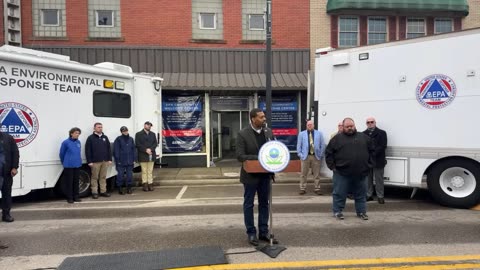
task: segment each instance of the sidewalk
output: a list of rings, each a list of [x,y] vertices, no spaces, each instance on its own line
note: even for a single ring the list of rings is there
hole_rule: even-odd
[[[231,184],[239,184],[240,167],[213,167],[207,168],[201,167],[203,168],[155,168],[153,173],[154,175],[154,185],[170,186],[187,185]],[[277,173],[275,178],[277,183],[299,183],[300,179],[300,175],[299,171],[294,173]],[[133,175],[136,181],[140,181],[141,173],[137,173]],[[331,182],[331,178],[322,178],[320,182]],[[309,182],[313,182],[313,178],[309,174]]]

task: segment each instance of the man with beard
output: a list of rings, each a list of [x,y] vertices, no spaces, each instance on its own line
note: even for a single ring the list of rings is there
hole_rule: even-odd
[[[156,154],[155,150],[157,146],[157,139],[155,133],[151,132],[152,123],[147,120],[144,124],[144,129],[136,133],[135,138],[135,145],[136,143],[138,161],[141,165],[142,177],[142,187],[145,192],[154,190],[153,183],[153,173],[154,163],[156,159]]]
[[[333,213],[336,218],[340,220],[344,220],[343,209],[344,210],[348,191],[353,192],[356,212],[358,217],[364,220],[368,220],[366,205],[366,201],[367,177],[371,168],[373,168],[373,146],[369,137],[362,133],[357,132],[353,119],[346,117],[343,121],[343,132],[338,134],[331,139],[326,149],[326,163],[329,169],[333,170],[333,190],[332,194],[333,200]]]

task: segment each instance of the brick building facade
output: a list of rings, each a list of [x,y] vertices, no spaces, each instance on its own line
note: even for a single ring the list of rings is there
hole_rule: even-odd
[[[310,37],[311,69],[314,69],[315,49],[328,47],[337,48],[344,48],[399,40],[403,39],[480,27],[480,0],[467,0],[449,1],[438,0],[411,2],[409,6],[403,1],[368,1],[310,0]],[[378,37],[374,42],[370,42],[370,37]],[[369,6],[369,2],[376,7]],[[342,34],[345,40],[341,41]]]
[[[196,138],[181,133],[189,127],[167,123],[167,111],[164,118],[163,161],[173,167],[194,166],[211,166],[218,161],[235,158],[235,144],[237,132],[248,124],[248,111],[254,107],[264,106],[265,84],[265,16],[266,0],[95,0],[3,0],[2,10],[8,9],[0,26],[8,32],[20,33],[20,39],[11,41],[2,36],[3,43],[68,55],[72,60],[89,64],[112,62],[131,66],[135,72],[148,72],[164,78],[162,94],[165,102],[181,102],[187,99],[201,102],[202,111],[196,124],[202,131],[196,133]],[[307,74],[309,67],[309,0],[275,0],[272,5],[273,67],[272,82],[274,105],[290,108],[286,118],[282,116],[274,117],[274,130],[289,143],[291,150],[298,131],[304,126],[307,85]],[[21,25],[20,31],[3,26],[13,19],[8,13],[10,9],[18,9]]]

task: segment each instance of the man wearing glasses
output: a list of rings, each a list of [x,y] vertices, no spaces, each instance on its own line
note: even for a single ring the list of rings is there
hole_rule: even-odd
[[[373,197],[374,185],[377,198],[379,204],[384,204],[384,181],[383,177],[384,173],[384,168],[387,162],[385,153],[387,145],[387,135],[385,131],[377,127],[375,118],[369,117],[366,121],[367,129],[363,132],[372,139],[374,147],[374,152],[375,166],[370,170],[368,180],[367,201],[373,201]],[[375,185],[373,184],[375,180]]]

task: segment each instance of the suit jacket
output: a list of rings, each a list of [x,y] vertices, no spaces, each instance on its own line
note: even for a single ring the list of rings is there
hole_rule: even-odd
[[[368,129],[363,132],[365,134],[371,138],[374,146],[374,154],[375,168],[384,168],[387,162],[386,159],[386,155],[387,139],[387,135],[385,131],[376,127],[370,136],[369,133]]]
[[[309,149],[310,149],[308,132],[309,131],[305,130],[298,135],[297,140],[297,154],[301,160],[306,160],[309,154]],[[323,135],[320,131],[316,130],[313,130],[314,148],[314,153],[317,160],[321,160],[323,156],[325,148],[325,144],[324,140]]]
[[[18,169],[19,165],[19,152],[18,147],[13,137],[10,135],[6,133],[0,132],[0,144],[2,144],[4,153],[5,155],[5,162],[3,168],[3,172],[0,172],[4,177],[11,177],[10,173],[13,168]]]
[[[137,153],[138,162],[149,162],[149,156],[146,152],[146,148],[150,148],[152,152],[152,161],[156,161],[156,154],[155,150],[157,146],[158,145],[157,140],[155,133],[151,131],[147,134],[143,128],[142,130],[136,133],[135,137],[135,141],[136,147],[138,151]]]
[[[243,162],[247,160],[258,160],[258,153],[262,145],[258,145],[256,138],[255,132],[252,127],[249,125],[241,130],[238,134],[236,146],[236,154],[238,161]],[[257,184],[260,180],[274,174],[268,173],[247,173],[244,169],[242,164],[240,176],[240,182],[247,184]],[[272,132],[270,128],[264,128],[263,132],[267,140],[265,141],[273,140],[275,139]]]

